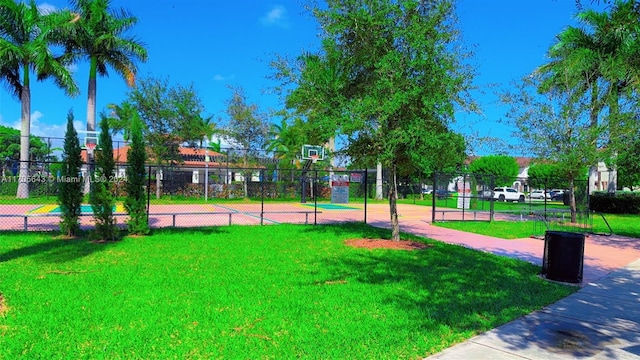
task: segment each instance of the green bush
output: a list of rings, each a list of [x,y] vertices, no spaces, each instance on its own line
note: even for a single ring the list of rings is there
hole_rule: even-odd
[[[597,212],[616,214],[640,214],[640,193],[634,192],[620,192],[614,193],[600,192],[596,192],[591,195],[590,202],[590,209]]]
[[[83,191],[84,179],[79,175],[82,165],[81,150],[77,133],[73,125],[74,116],[70,109],[67,118],[67,128],[65,134],[63,156],[63,163],[61,171],[61,177],[68,181],[61,181],[58,186],[58,202],[61,212],[60,230],[68,236],[74,236],[79,232],[80,228],[81,205],[83,200]]]
[[[16,192],[17,192],[18,184],[17,177],[11,176],[6,176],[8,177],[3,177],[3,181],[1,182],[0,183],[0,195],[7,196],[15,196]]]

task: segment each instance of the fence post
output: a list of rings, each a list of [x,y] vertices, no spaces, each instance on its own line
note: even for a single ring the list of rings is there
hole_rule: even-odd
[[[366,168],[364,171],[364,223],[367,224],[367,207],[368,189],[368,171]]]
[[[317,190],[318,178],[318,171],[316,168],[314,171],[314,178],[312,187],[314,199],[314,225],[317,225],[317,198],[318,198],[317,194],[318,188]]]
[[[147,225],[149,222],[150,205],[150,201],[151,181],[151,165],[149,165],[148,168],[148,175],[147,194]]]
[[[494,195],[493,191],[495,187],[495,175],[492,175],[489,177],[490,181],[491,196],[490,205],[490,217],[489,221],[491,222],[494,221],[495,211],[495,202]]]
[[[434,171],[432,178],[433,179],[432,190],[432,223],[436,223],[436,194],[437,186],[436,188],[437,180],[437,172]]]
[[[260,224],[263,225],[264,213],[264,200],[265,194],[264,196],[265,184],[265,170],[263,169],[261,170],[260,171],[261,193],[261,207],[260,220]]]

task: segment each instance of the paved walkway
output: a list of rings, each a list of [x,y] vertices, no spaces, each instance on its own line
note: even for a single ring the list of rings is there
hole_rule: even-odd
[[[582,287],[578,292],[545,308],[463,342],[426,359],[575,359],[640,359],[640,239],[609,236],[587,236],[585,243],[584,272]],[[544,241],[530,238],[526,239],[506,240],[448,229],[432,225],[425,220],[424,210],[402,205],[399,211],[402,231],[501,255],[517,258],[541,265],[544,246]],[[381,217],[376,217],[368,222],[374,226],[389,227],[389,220]]]
[[[545,308],[475,337],[428,358],[433,360],[474,359],[538,359],[542,360],[559,359],[640,359],[640,259],[625,267],[589,284],[576,293]]]

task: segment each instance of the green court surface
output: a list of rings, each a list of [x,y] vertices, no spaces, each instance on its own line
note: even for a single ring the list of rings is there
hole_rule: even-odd
[[[37,214],[61,214],[60,206],[56,205],[44,205],[28,212],[30,213]],[[91,205],[82,204],[81,207],[81,213],[86,214],[93,213]],[[113,207],[113,212],[123,212],[124,210],[123,206],[118,205]]]
[[[336,204],[332,204],[322,203],[317,205],[317,208],[325,210],[358,210],[359,208],[342,205]],[[303,204],[303,205],[312,207],[316,206],[315,204]]]

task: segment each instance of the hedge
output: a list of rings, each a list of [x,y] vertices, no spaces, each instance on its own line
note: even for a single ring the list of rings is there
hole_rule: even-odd
[[[600,192],[594,192],[590,198],[590,209],[593,211],[615,214],[640,214],[640,193],[636,192],[618,192],[614,193]]]

